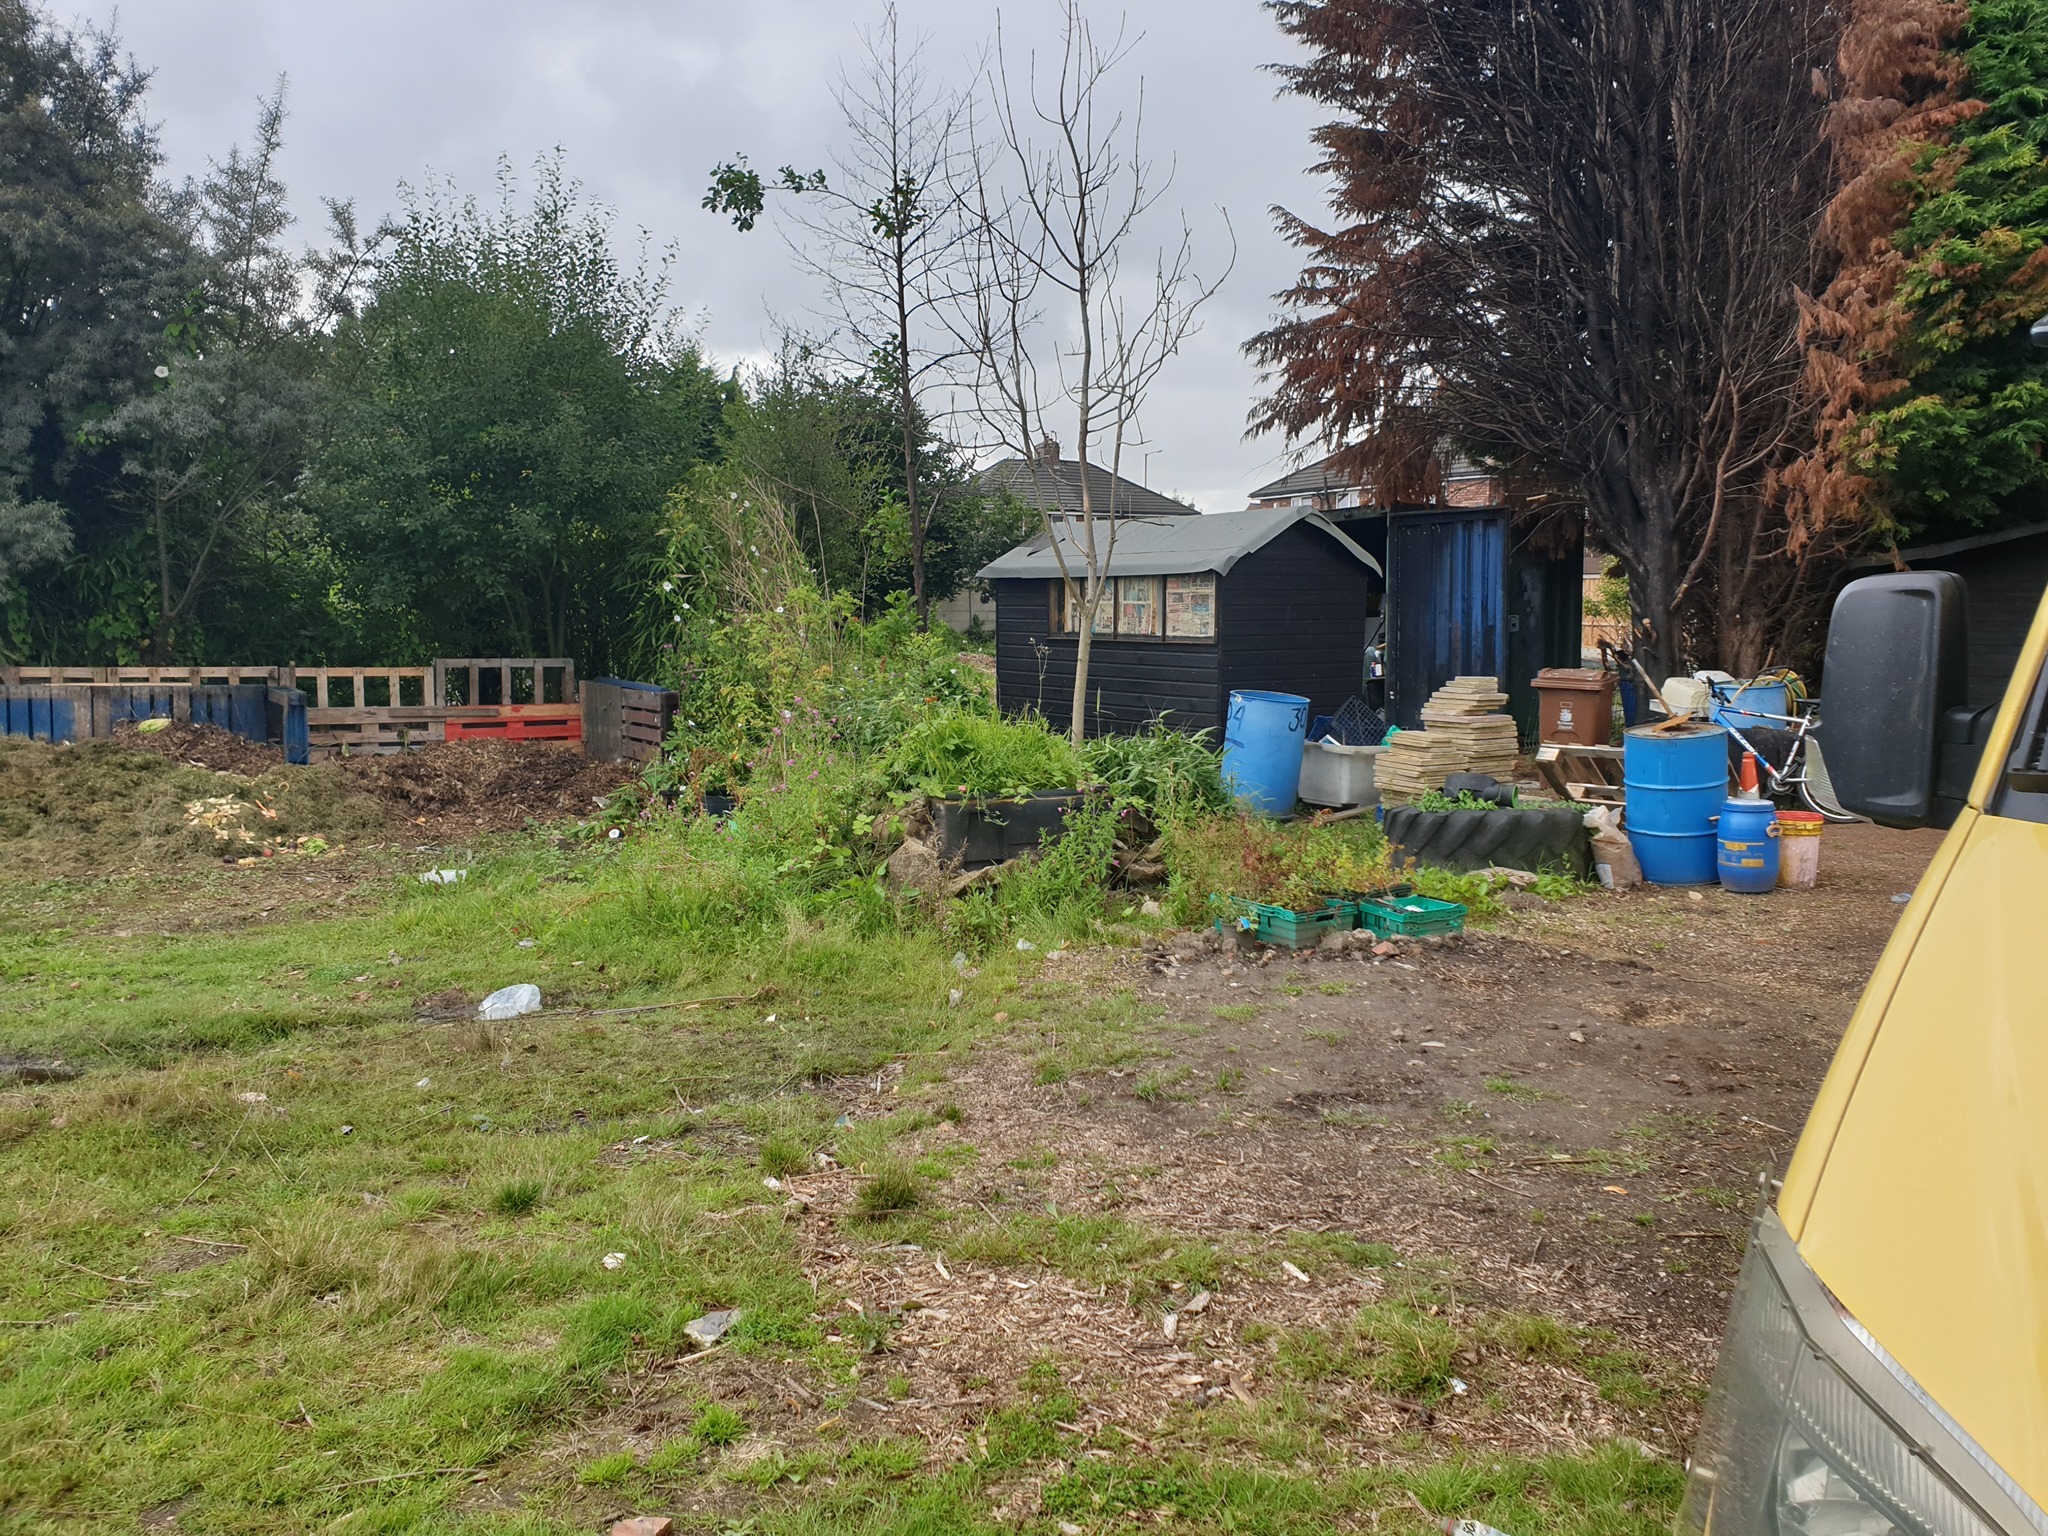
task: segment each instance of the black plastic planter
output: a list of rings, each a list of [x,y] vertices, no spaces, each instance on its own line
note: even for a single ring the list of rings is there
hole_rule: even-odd
[[[1531,871],[1567,870],[1582,880],[1592,873],[1590,838],[1582,813],[1569,809],[1423,811],[1403,806],[1387,810],[1384,825],[1396,866],[1409,861],[1456,872],[1467,872],[1496,866]]]
[[[947,866],[968,870],[990,866],[1038,849],[1047,833],[1057,836],[1063,828],[1066,811],[1084,798],[1078,790],[1043,790],[1021,800],[987,799],[933,799],[933,838],[938,858]]]

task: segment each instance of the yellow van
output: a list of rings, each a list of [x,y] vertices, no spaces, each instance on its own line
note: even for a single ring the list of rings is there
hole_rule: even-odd
[[[1842,804],[1885,825],[1952,828],[1907,906],[1846,1031],[1782,1182],[1756,1222],[1692,1464],[1681,1528],[1717,1536],[2048,1536],[2048,930],[2048,602],[2038,611],[2002,706],[1974,712],[1965,707],[1963,582],[1951,573],[1898,573],[1851,583],[1835,605],[1824,677],[1825,756]]]

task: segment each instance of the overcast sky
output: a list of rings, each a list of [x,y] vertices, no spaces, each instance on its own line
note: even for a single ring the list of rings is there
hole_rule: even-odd
[[[745,151],[756,166],[827,164],[838,127],[830,87],[882,12],[877,0],[188,0],[129,0],[118,9],[118,29],[139,61],[155,72],[149,100],[175,177],[193,174],[249,132],[257,98],[287,74],[291,112],[284,168],[308,241],[318,236],[320,197],[352,197],[368,222],[395,207],[397,183],[441,175],[487,195],[501,154],[523,170],[555,145],[592,196],[612,206],[627,238],[642,227],[678,250],[673,294],[721,365],[762,356],[774,343],[772,315],[804,321],[822,300],[769,228],[743,236],[699,205],[712,165]],[[1220,269],[1230,250],[1220,209],[1236,230],[1237,264],[1194,339],[1158,384],[1144,416],[1150,461],[1127,459],[1127,472],[1214,512],[1242,507],[1247,490],[1289,467],[1277,440],[1242,438],[1257,379],[1238,347],[1269,320],[1272,294],[1293,277],[1296,254],[1274,234],[1269,206],[1318,210],[1322,187],[1305,173],[1317,108],[1275,94],[1275,78],[1259,66],[1294,55],[1257,0],[1135,0],[1126,10],[1099,3],[1088,12],[1101,32],[1123,19],[1142,37],[1121,75],[1124,90],[1145,76],[1147,148],[1176,169],[1168,203],[1188,214],[1204,271]],[[902,33],[925,37],[927,69],[967,84],[992,32],[998,7],[964,0],[901,0]],[[1005,33],[1018,50],[1057,43],[1053,0],[1021,0],[1001,7]],[[113,5],[54,0],[53,14],[108,21]]]

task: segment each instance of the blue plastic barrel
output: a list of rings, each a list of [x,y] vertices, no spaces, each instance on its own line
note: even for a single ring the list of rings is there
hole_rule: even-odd
[[[1702,723],[1669,731],[1646,727],[1624,733],[1624,776],[1627,832],[1645,879],[1658,885],[1712,884],[1717,875],[1716,822],[1728,793],[1727,733],[1721,726]]]
[[[1747,732],[1756,727],[1782,727],[1783,721],[1769,716],[1785,716],[1790,713],[1788,689],[1783,682],[1736,683],[1713,684],[1715,700],[1712,715],[1715,722]]]
[[[1284,693],[1240,689],[1230,693],[1221,774],[1240,803],[1261,815],[1289,816],[1295,808],[1305,743],[1309,704],[1307,697]]]
[[[1748,894],[1761,894],[1774,889],[1777,883],[1781,860],[1776,808],[1768,801],[1731,797],[1724,802],[1719,815],[1717,843],[1717,869],[1721,884],[1728,890]]]

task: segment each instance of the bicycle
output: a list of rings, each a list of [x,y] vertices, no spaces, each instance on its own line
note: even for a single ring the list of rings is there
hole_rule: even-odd
[[[1781,723],[1770,728],[1790,740],[1785,744],[1783,765],[1779,766],[1733,722],[1723,717],[1722,722],[1734,740],[1757,760],[1760,776],[1759,791],[1776,802],[1795,798],[1829,823],[1848,824],[1864,819],[1843,808],[1835,797],[1818,740],[1814,736],[1821,722],[1812,704],[1802,714],[1784,715],[1744,707],[1741,713],[1758,719]]]

